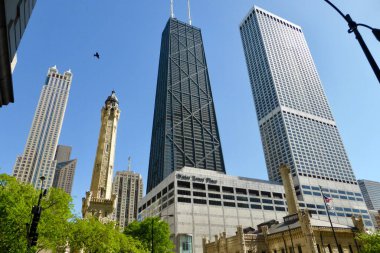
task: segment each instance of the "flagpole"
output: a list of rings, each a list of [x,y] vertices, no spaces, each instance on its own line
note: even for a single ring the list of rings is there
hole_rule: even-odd
[[[339,246],[335,232],[331,219],[328,208],[327,207],[326,201],[325,200],[325,196],[322,190],[322,188],[323,187],[319,186],[320,188],[321,194],[322,192],[323,201],[325,205],[325,207],[328,217],[332,230],[334,237],[338,250],[339,253],[342,253],[341,248]]]

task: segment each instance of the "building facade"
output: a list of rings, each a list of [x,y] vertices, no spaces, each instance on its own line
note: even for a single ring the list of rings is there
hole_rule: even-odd
[[[237,225],[254,226],[266,220],[277,219],[286,215],[285,199],[283,186],[278,183],[226,175],[215,171],[185,167],[173,172],[151,191],[144,196],[139,204],[138,221],[150,217],[161,217],[170,225],[171,238],[176,247],[174,252],[183,253],[202,252],[202,237],[210,237],[224,231],[229,235],[234,234]]]
[[[139,205],[139,221],[148,217],[163,217],[169,224],[172,235],[171,239],[176,246],[175,252],[202,252],[202,237],[212,238],[224,232],[229,236],[234,235],[238,225],[255,227],[259,224],[273,219],[280,220],[287,214],[288,208],[286,204],[284,187],[280,183],[241,177],[231,176],[212,171],[186,167],[172,173],[142,199]],[[351,205],[349,201],[334,203],[334,210],[329,211],[332,222],[344,226],[353,226],[352,217],[362,217],[365,223],[370,223],[372,228],[371,218],[363,200],[360,205]],[[307,201],[297,200],[299,210],[307,210],[313,218],[321,221],[317,224],[325,224],[328,220],[327,212],[321,196],[315,196]],[[292,185],[296,194],[297,186]],[[192,249],[193,251],[182,250],[185,248]],[[175,217],[167,217],[172,215]]]
[[[56,151],[63,121],[72,81],[72,74],[70,70],[60,74],[55,66],[48,70],[47,78],[42,90],[25,147],[24,153],[17,158],[13,171],[13,175],[22,183],[31,183],[35,188],[40,188],[41,181],[39,179],[42,175],[46,178],[44,187],[48,188],[52,186],[57,162],[54,158]]]
[[[240,30],[260,131],[269,178],[272,181],[281,182],[279,168],[281,164],[289,164],[295,183],[299,199],[309,203],[321,198],[320,185],[325,194],[334,199],[335,205],[350,207],[356,211],[365,208],[362,196],[345,150],[334,119],[331,112],[319,77],[301,27],[258,7],[253,7],[240,24]],[[371,222],[367,220],[365,225],[372,226]]]
[[[149,166],[147,192],[150,191],[172,172],[185,166],[205,169],[225,173],[225,169],[213,100],[202,38],[201,30],[174,18],[170,18],[162,34],[160,60],[159,65],[153,125]]]
[[[355,238],[357,232],[365,232],[365,227],[361,217],[356,218],[352,217],[354,226],[349,226],[316,219],[309,213],[307,209],[301,210],[298,202],[289,168],[283,165],[280,169],[285,192],[288,214],[281,220],[269,220],[257,225],[257,229],[250,227],[243,229],[242,226],[238,226],[235,235],[227,236],[225,232],[215,235],[215,241],[211,242],[207,238],[203,238],[203,253],[245,253],[278,252],[319,253],[326,252],[330,253],[337,252],[342,252],[356,253],[360,251],[358,243]]]
[[[366,204],[369,210],[380,210],[380,182],[378,182],[367,180],[358,180],[358,183],[364,198]]]
[[[114,162],[117,131],[118,122],[120,115],[119,103],[114,90],[112,93],[107,99],[101,111],[101,126],[99,134],[97,150],[94,164],[90,191],[86,192],[86,197],[82,199],[82,214],[84,218],[92,216],[96,217],[103,222],[106,222],[112,219],[112,214],[115,208],[115,200],[116,196],[112,193],[112,182]]]
[[[17,57],[16,52],[28,23],[37,0],[21,0],[17,1],[13,0],[0,0],[0,107],[3,105],[14,102],[13,86],[12,77],[12,73],[17,61]]]
[[[69,146],[58,145],[55,157],[57,164],[54,176],[53,184],[52,186],[63,190],[67,193],[71,195],[71,194],[77,161],[77,159],[70,159],[70,156],[72,148]]]
[[[143,195],[143,181],[141,175],[132,171],[117,171],[113,183],[113,194],[116,195],[116,208],[113,214],[113,220],[116,221],[120,229],[123,231],[126,226],[133,221],[137,219],[138,204],[141,199]]]

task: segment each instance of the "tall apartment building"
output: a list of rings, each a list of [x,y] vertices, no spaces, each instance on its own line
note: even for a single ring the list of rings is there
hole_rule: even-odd
[[[380,182],[378,182],[367,180],[361,179],[363,180],[358,180],[358,183],[364,198],[366,204],[369,210],[380,210]]]
[[[63,121],[72,81],[72,74],[70,70],[60,74],[55,66],[49,69],[46,81],[43,86],[39,101],[36,109],[32,124],[27,140],[24,153],[17,158],[13,171],[13,174],[20,182],[32,184],[34,187],[39,188],[41,183],[39,179],[42,175],[46,178],[44,186],[48,188],[52,186],[57,162],[54,158],[56,151]]]
[[[95,160],[92,175],[90,191],[86,192],[86,197],[82,198],[82,214],[84,218],[90,217],[92,216],[97,218],[103,222],[107,222],[112,218],[112,214],[115,208],[115,200],[116,196],[112,193],[112,181],[116,144],[117,128],[120,115],[119,103],[114,90],[106,100],[104,105],[101,110],[101,126],[99,134]]]
[[[322,203],[321,193],[319,187],[321,186],[326,194],[334,199],[336,204],[348,209],[353,207],[356,211],[365,207],[362,197],[335,122],[331,112],[319,77],[301,27],[258,7],[253,7],[240,24],[240,29],[257,115],[269,178],[272,181],[280,182],[281,178],[279,168],[281,164],[287,164],[291,169],[299,198],[308,202]],[[371,227],[371,222],[366,219],[366,225]]]
[[[12,77],[12,73],[17,61],[17,57],[16,52],[21,40],[37,0],[0,0],[0,107],[3,105],[14,102],[13,86]]]
[[[74,177],[77,161],[77,159],[70,159],[70,156],[72,148],[69,146],[58,145],[57,150],[55,155],[55,159],[57,162],[57,164],[54,176],[53,184],[52,186],[56,188],[63,189],[66,193],[71,194],[73,183]]]
[[[210,83],[201,33],[200,29],[170,17],[162,34],[160,60],[159,65],[153,125],[149,166],[147,192],[150,191],[172,172],[185,166],[198,168],[225,173],[225,169]]]
[[[126,226],[137,218],[138,206],[139,201],[142,199],[143,193],[143,181],[141,175],[132,171],[117,171],[113,183],[113,194],[116,195],[116,208],[113,214],[113,220],[117,222],[121,230],[124,230],[125,226]]]

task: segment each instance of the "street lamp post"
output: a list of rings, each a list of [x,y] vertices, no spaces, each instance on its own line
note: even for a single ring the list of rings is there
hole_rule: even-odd
[[[33,206],[32,208],[32,212],[33,216],[31,224],[27,224],[27,232],[28,248],[30,248],[37,245],[38,236],[37,229],[41,214],[42,210],[41,205],[41,201],[43,196],[46,196],[47,190],[43,190],[43,185],[45,178],[46,177],[42,176],[40,177],[41,183],[41,185],[39,197],[37,206]]]
[[[152,247],[151,252],[154,253],[154,217],[152,217],[151,228],[151,243]],[[174,217],[174,215],[160,215],[159,218],[168,217]]]
[[[380,29],[373,28],[367,25],[363,24],[359,24],[352,20],[352,19],[349,14],[345,15],[333,4],[328,0],[323,0],[326,2],[331,6],[345,19],[348,24],[349,28],[348,33],[354,33],[360,45],[376,76],[380,84],[380,70],[376,62],[364,41],[360,33],[359,34],[358,26],[362,26],[372,30],[372,32],[378,41],[380,41]]]

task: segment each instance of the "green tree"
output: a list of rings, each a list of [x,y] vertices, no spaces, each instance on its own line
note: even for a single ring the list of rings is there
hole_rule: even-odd
[[[40,191],[34,189],[32,185],[18,183],[15,178],[1,173],[0,178],[1,185],[0,189],[0,249],[4,252],[16,252],[18,253],[27,251],[27,229],[26,224],[31,222],[31,212],[32,206],[37,204]],[[65,247],[67,239],[67,230],[69,225],[68,220],[73,217],[72,210],[71,197],[62,190],[51,188],[41,202],[42,210],[41,218],[38,227],[38,234],[39,234],[37,247],[32,250],[37,250],[49,248],[55,250]]]
[[[378,233],[366,234],[368,233],[363,233],[359,234],[357,238],[361,247],[361,253],[379,253],[380,251],[380,232],[376,232]]]
[[[86,219],[84,220],[74,217],[73,212],[72,198],[60,189],[50,188],[47,195],[41,201],[42,212],[37,231],[39,235],[38,238],[37,246],[30,250],[29,252],[38,252],[43,249],[49,249],[55,252],[64,252],[69,245],[73,252],[77,252],[82,249],[87,253],[146,253],[146,247],[136,239],[126,235],[117,230],[114,223],[104,224],[95,219]],[[37,204],[40,192],[39,190],[34,189],[32,185],[19,183],[15,178],[4,174],[0,174],[0,253],[21,253],[28,252],[27,241],[27,229],[26,224],[31,222],[32,215],[31,214],[32,206]]]
[[[143,253],[147,252],[140,242],[131,237],[127,236],[115,229],[115,224],[111,222],[106,224],[103,224],[94,218],[89,219],[76,219],[71,225],[72,227],[69,242],[72,252],[78,252],[81,248],[87,253],[105,252],[110,253],[116,252],[127,253]]]
[[[142,222],[135,221],[131,223],[125,228],[124,232],[127,236],[131,236],[141,241],[145,248],[149,249],[149,251],[152,251],[152,231],[153,233],[153,252],[160,253],[165,253],[172,252],[174,246],[170,239],[170,232],[169,225],[165,222],[156,217],[145,218]]]

